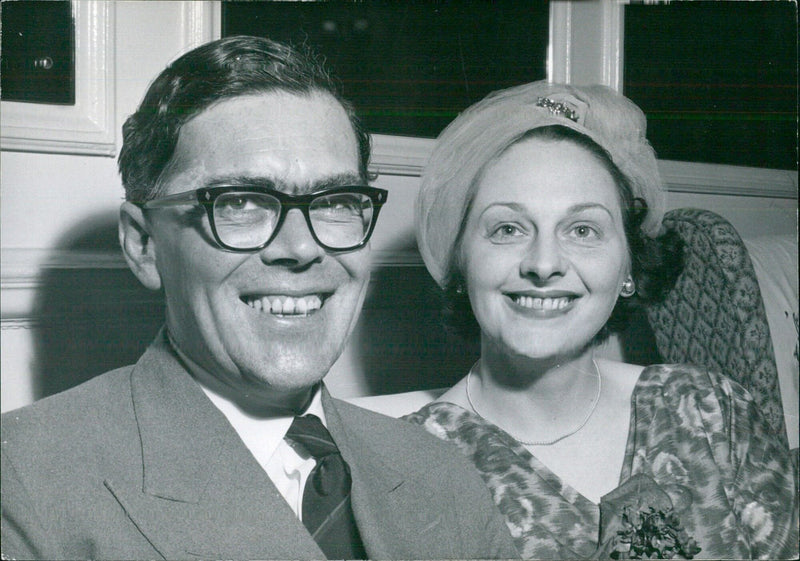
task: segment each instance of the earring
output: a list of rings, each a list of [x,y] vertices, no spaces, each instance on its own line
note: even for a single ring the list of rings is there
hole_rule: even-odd
[[[620,291],[620,295],[625,298],[630,297],[634,295],[636,291],[636,287],[635,282],[631,276],[629,275],[623,283]]]
[[[456,293],[460,295],[463,295],[465,292],[465,288],[463,284],[462,283],[458,283],[456,286]]]

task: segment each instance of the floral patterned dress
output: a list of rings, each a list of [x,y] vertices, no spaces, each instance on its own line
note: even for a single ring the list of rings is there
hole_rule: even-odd
[[[434,402],[405,418],[442,439],[453,442],[475,465],[487,483],[524,559],[604,558],[634,556],[630,548],[633,514],[657,511],[673,513],[665,519],[675,535],[693,539],[686,551],[665,549],[672,556],[724,559],[762,558],[777,559],[798,558],[798,501],[794,469],[788,451],[770,434],[747,390],[721,375],[688,365],[661,365],[644,368],[632,395],[630,426],[619,488],[603,497],[599,506],[562,481],[507,432],[453,403]]]

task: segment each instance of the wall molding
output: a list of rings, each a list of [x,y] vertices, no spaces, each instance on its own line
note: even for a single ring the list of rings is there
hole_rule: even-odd
[[[66,106],[2,101],[2,123],[0,127],[0,146],[1,150],[108,156],[114,156],[116,151],[114,40],[113,33],[114,25],[115,3],[102,0],[74,0],[72,5],[75,24],[75,105]]]
[[[49,250],[30,248],[12,248],[3,250],[1,257],[2,273],[0,277],[0,323],[3,329],[31,328],[38,321],[35,310],[35,303],[38,292],[44,286],[43,277],[48,270],[91,270],[95,271],[110,270],[128,270],[127,264],[120,250],[93,251],[81,250]],[[422,260],[416,249],[400,250],[377,250],[373,252],[373,262],[376,268],[395,267],[424,267]],[[107,290],[111,299],[118,296],[119,287],[112,285],[98,287],[101,292]],[[153,300],[158,301],[157,297],[153,295]]]
[[[798,174],[794,171],[726,165],[664,160],[658,160],[659,169],[668,191],[684,193],[757,197],[789,199],[798,199]]]
[[[4,248],[0,257],[0,266],[2,270],[0,277],[0,317],[5,328],[7,322],[19,322],[31,319],[34,301],[37,291],[42,285],[42,274],[50,269],[125,269],[127,265],[120,250],[112,251],[58,250],[31,248]]]
[[[667,190],[671,192],[792,199],[798,199],[798,173],[792,171],[727,165],[664,160],[658,160],[659,169]],[[370,170],[379,174],[420,177],[435,145],[435,139],[405,137],[382,135],[373,135],[373,155],[370,165]]]
[[[379,174],[409,176],[420,177],[435,144],[435,139],[429,138],[418,138],[375,134],[373,138],[372,155],[369,170]]]

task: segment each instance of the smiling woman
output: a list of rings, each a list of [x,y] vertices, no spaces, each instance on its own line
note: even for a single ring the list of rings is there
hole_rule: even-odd
[[[681,271],[682,247],[676,232],[662,230],[663,190],[641,110],[611,89],[537,82],[495,93],[468,109],[442,133],[426,170],[417,202],[417,230],[420,252],[432,276],[446,292],[455,326],[479,333],[481,357],[458,384],[407,419],[456,444],[471,459],[493,493],[523,558],[691,557],[734,558],[791,558],[797,554],[797,495],[789,451],[772,434],[747,391],[723,374],[687,365],[638,365],[594,358],[595,345],[623,326],[634,307],[661,299]]]
[[[554,142],[533,137],[516,143],[487,167],[482,176],[461,238],[458,262],[473,310],[484,337],[483,363],[495,360],[486,353],[521,354],[531,358],[575,355],[603,328],[616,303],[620,289],[631,269],[617,188],[612,177],[592,155],[568,141]]]

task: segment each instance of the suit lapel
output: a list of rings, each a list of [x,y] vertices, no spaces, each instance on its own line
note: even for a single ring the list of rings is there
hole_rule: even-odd
[[[442,497],[442,489],[434,491],[420,481],[401,473],[391,466],[392,459],[375,449],[375,438],[369,438],[370,429],[363,419],[352,417],[352,405],[333,399],[323,387],[322,400],[328,427],[351,471],[353,481],[352,496],[353,511],[369,558],[451,558],[454,554],[451,545],[456,537],[452,535],[452,528],[457,527],[451,510],[445,505],[431,505],[431,497]]]
[[[108,480],[105,484],[139,529],[157,550],[166,558],[323,558],[323,554],[221,412],[217,410],[174,355],[162,333],[133,369],[131,375],[132,397],[141,440],[143,477],[138,483]]]

